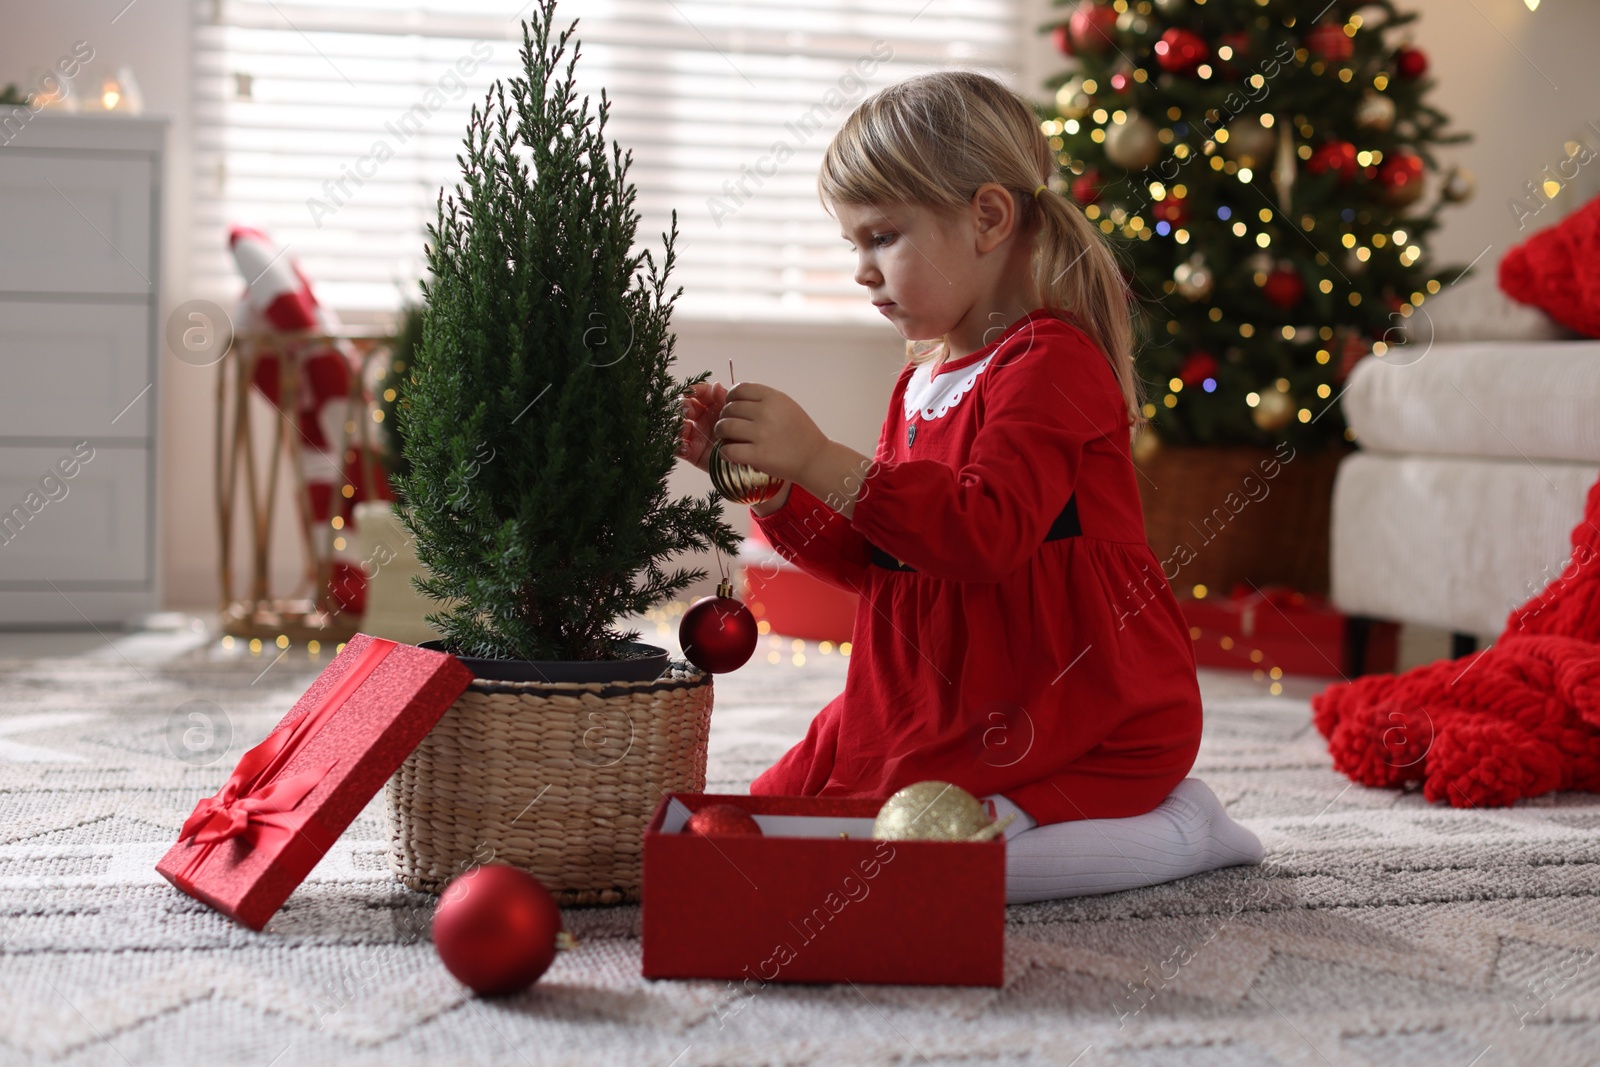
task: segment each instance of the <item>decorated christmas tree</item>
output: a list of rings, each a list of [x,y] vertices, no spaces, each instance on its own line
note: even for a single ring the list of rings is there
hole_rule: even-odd
[[[1469,139],[1424,100],[1430,85],[1425,54],[1404,39],[1402,28],[1415,19],[1384,0],[1307,5],[1278,0],[1082,0],[1060,23],[1042,27],[1073,63],[1050,82],[1056,105],[1041,112],[1070,194],[1120,249],[1137,300],[1138,366],[1148,391],[1149,432],[1142,444],[1319,444],[1346,436],[1337,401],[1353,363],[1369,355],[1401,360],[1405,319],[1464,271],[1432,263],[1426,246],[1444,204],[1471,196],[1472,177],[1456,167],[1441,175],[1432,147]]]
[[[663,297],[677,233],[675,213],[660,268],[649,250],[634,251],[636,190],[626,179],[632,156],[604,139],[609,103],[603,91],[597,113],[575,101],[576,44],[563,72],[561,62],[574,26],[552,39],[553,0],[541,0],[523,32],[523,76],[496,83],[470,120],[456,193],[440,196],[437,224],[429,227],[421,334],[397,412],[405,465],[395,478],[402,520],[415,536],[417,556],[431,574],[418,587],[446,609],[429,617],[452,654],[486,658],[544,660],[627,658],[624,643],[639,636],[612,628],[618,616],[641,614],[706,575],[702,570],[663,572],[662,563],[674,554],[712,545],[735,554],[739,537],[722,519],[717,495],[668,500],[667,479],[676,462],[683,393],[710,373],[683,382],[672,378],[671,306],[682,289]]]

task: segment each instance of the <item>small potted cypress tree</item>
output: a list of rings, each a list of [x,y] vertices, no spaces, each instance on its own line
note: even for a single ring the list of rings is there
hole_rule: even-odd
[[[631,158],[603,137],[610,102],[574,104],[577,46],[562,72],[560,61],[577,23],[552,40],[553,0],[540,0],[523,31],[523,76],[496,83],[470,120],[455,196],[440,195],[437,224],[429,227],[421,336],[397,413],[406,469],[394,476],[398,509],[427,573],[416,586],[445,608],[428,616],[443,649],[462,658],[478,677],[388,783],[391,868],[410,887],[435,891],[484,851],[538,875],[563,903],[611,903],[638,898],[642,830],[663,792],[703,789],[712,677],[613,627],[618,617],[645,612],[705,575],[703,570],[663,572],[662,562],[673,553],[711,546],[735,555],[739,537],[722,519],[717,494],[668,500],[666,481],[676,461],[683,395],[710,373],[681,382],[672,378],[671,296],[663,296],[677,232],[675,212],[659,271],[651,252],[631,250],[638,220],[626,174]]]
[[[520,668],[516,661],[569,661],[592,665],[596,679],[660,674],[665,652],[647,653],[611,627],[617,616],[642,613],[705,576],[704,570],[663,573],[659,562],[680,551],[710,547],[737,554],[739,537],[722,519],[717,494],[668,501],[665,482],[675,464],[683,394],[711,373],[680,382],[672,377],[671,297],[662,294],[674,260],[675,212],[659,272],[651,251],[631,251],[638,222],[626,156],[603,138],[609,103],[603,94],[597,116],[573,102],[576,49],[563,75],[556,67],[576,24],[551,42],[552,2],[543,3],[524,33],[524,76],[492,86],[483,111],[473,108],[456,196],[440,195],[438,223],[430,228],[422,333],[399,414],[405,469],[394,478],[402,518],[430,575],[418,585],[429,597],[455,605],[430,617],[446,650],[470,660],[476,673],[551,680],[551,667]]]

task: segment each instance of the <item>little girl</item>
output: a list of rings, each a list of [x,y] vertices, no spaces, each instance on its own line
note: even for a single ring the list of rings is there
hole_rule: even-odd
[[[1047,186],[1054,155],[1027,102],[999,82],[974,72],[943,71],[912,78],[872,94],[846,121],[824,154],[818,189],[857,255],[855,279],[909,344],[873,458],[828,439],[790,396],[760,383],[700,384],[685,401],[681,455],[704,470],[715,437],[727,459],[787,480],[783,493],[752,511],[774,549],[812,575],[859,594],[846,689],[816,716],[805,738],[750,786],[754,794],[884,796],[923,779],[949,781],[1017,816],[1007,831],[1007,901],[1020,902],[1126,889],[1263,859],[1258,838],[1229,818],[1210,789],[1189,773],[1201,733],[1201,703],[1187,628],[1145,537],[1129,441],[1141,404],[1132,360],[1127,288],[1108,245],[1076,207]]]

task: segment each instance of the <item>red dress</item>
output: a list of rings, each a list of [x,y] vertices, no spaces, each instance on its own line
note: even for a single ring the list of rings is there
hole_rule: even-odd
[[[1106,357],[1086,333],[1042,307],[1013,323],[988,347],[935,368],[906,366],[897,380],[874,460],[850,520],[796,484],[783,508],[757,521],[774,548],[804,571],[859,594],[845,690],[816,715],[805,738],[751,784],[756,795],[886,796],[917,780],[949,780],[977,796],[1003,793],[1041,824],[1079,819],[1134,816],[1152,810],[1191,769],[1201,734],[1201,704],[1188,629],[1145,537],[1124,401]]]

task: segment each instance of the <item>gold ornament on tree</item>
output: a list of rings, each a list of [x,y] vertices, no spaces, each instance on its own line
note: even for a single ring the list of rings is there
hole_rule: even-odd
[[[1206,264],[1203,254],[1195,253],[1186,261],[1178,265],[1174,272],[1174,280],[1177,292],[1190,301],[1197,302],[1207,299],[1214,289],[1214,278],[1210,268]]]
[[[1475,191],[1476,185],[1472,172],[1460,166],[1455,166],[1450,169],[1441,187],[1441,196],[1444,201],[1457,203],[1464,202],[1471,198]]]
[[[935,781],[924,781],[903,788],[890,797],[880,809],[874,823],[873,838],[882,840],[987,841],[1000,834],[1015,818],[1014,813],[998,821],[991,818],[985,806],[971,794],[950,783]]]
[[[1295,403],[1288,393],[1275,388],[1264,389],[1260,394],[1258,402],[1252,410],[1252,420],[1262,431],[1275,432],[1287,425],[1294,416]]]
[[[1135,112],[1129,112],[1123,123],[1110,125],[1106,131],[1105,150],[1107,158],[1113,163],[1131,170],[1142,170],[1154,164],[1160,156],[1161,151],[1156,128],[1152,122]]]
[[[1364,130],[1379,132],[1388,131],[1393,125],[1396,115],[1396,105],[1390,97],[1369,88],[1354,111],[1355,125]]]
[[[719,439],[714,443],[708,465],[710,478],[718,493],[731,502],[746,505],[760,504],[776,497],[785,484],[783,479],[773,477],[746,465],[731,462],[723,454],[724,441]],[[732,364],[730,359],[730,381],[734,380]]]
[[[1292,128],[1284,116],[1279,116],[1276,124],[1281,130],[1277,143],[1276,159],[1273,167],[1272,180],[1277,192],[1280,210],[1286,215],[1291,211],[1292,193],[1297,173],[1296,153]]]
[[[1237,118],[1226,126],[1227,138],[1221,145],[1224,157],[1237,163],[1241,166],[1254,168],[1263,165],[1267,162],[1278,139],[1277,133],[1270,122],[1257,115],[1250,115]]]

